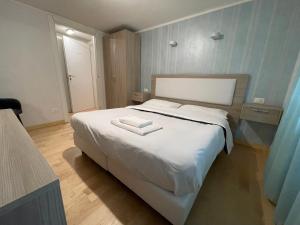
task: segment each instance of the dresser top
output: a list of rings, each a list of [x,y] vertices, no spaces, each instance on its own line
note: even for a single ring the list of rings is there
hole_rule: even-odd
[[[58,179],[47,162],[34,145],[32,140],[26,131],[12,111],[13,110],[0,110],[0,188],[1,192],[0,197],[0,208],[54,181]]]

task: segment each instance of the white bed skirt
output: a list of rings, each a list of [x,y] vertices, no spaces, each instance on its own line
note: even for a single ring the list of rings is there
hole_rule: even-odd
[[[130,173],[127,168],[120,163],[105,156],[101,150],[90,142],[85,140],[78,136],[75,131],[74,136],[74,143],[78,148],[92,159],[104,169],[108,171],[134,192],[153,208],[173,224],[176,225],[182,225],[184,224],[196,198],[198,193],[192,193],[182,196],[176,196],[172,193],[161,188],[153,184],[141,179],[134,175]]]

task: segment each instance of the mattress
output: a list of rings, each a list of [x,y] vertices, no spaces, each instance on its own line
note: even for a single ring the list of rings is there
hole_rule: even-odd
[[[179,117],[177,113],[165,112],[161,111],[159,112],[144,108],[120,108],[116,109],[103,110],[79,113],[74,115],[71,120],[71,124],[78,136],[102,151],[104,155],[110,159],[120,162],[129,171],[135,176],[138,177],[178,196],[184,195],[197,192],[202,184],[206,174],[216,157],[222,150],[226,142],[230,141],[230,132],[226,126],[220,126],[227,121],[213,123],[212,118],[206,119],[200,116],[204,122],[200,122],[195,118],[189,119],[185,116]],[[111,124],[111,120],[115,119],[124,116],[135,116],[146,119],[150,119],[154,122],[163,126],[163,129],[149,134],[145,136],[140,136],[123,129],[117,127]]]

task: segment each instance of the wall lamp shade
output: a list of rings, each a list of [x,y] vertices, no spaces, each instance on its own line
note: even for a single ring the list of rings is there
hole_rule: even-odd
[[[170,41],[169,44],[171,47],[175,47],[179,44],[175,41]]]
[[[211,39],[216,40],[220,40],[224,39],[224,34],[223,34],[220,32],[216,32],[211,35]]]

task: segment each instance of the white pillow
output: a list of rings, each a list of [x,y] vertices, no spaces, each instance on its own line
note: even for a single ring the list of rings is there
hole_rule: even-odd
[[[143,103],[142,105],[152,107],[159,108],[163,107],[164,108],[170,108],[175,109],[180,107],[182,105],[178,103],[177,103],[164,100],[154,99],[150,99],[152,100],[149,100]]]
[[[228,119],[227,118],[228,112],[224,110],[220,109],[206,107],[193,105],[183,105],[179,108],[183,110],[198,111],[207,112],[214,115],[224,118]]]

